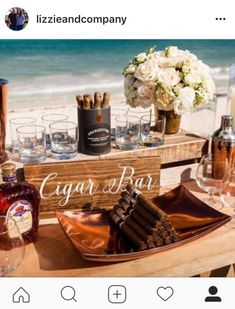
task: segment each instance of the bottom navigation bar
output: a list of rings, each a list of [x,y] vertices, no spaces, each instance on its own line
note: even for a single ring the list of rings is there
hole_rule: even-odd
[[[114,308],[116,303],[122,308],[132,307],[144,309],[147,305],[148,309],[155,308],[172,308],[172,305],[181,306],[181,308],[212,308],[216,303],[221,308],[226,308],[234,302],[233,297],[235,290],[234,279],[230,278],[130,278],[1,278],[0,283],[1,306],[5,305],[8,308],[27,308],[27,304],[31,304],[33,308],[41,308],[41,306],[56,306],[56,308],[78,308],[91,308],[91,306],[95,306],[99,308]]]

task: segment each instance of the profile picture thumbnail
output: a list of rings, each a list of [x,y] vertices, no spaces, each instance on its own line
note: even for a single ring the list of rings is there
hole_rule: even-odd
[[[9,28],[14,31],[18,31],[23,30],[27,25],[29,20],[28,13],[23,9],[18,7],[14,7],[10,9],[9,10],[6,14],[5,18],[5,22],[8,28]]]

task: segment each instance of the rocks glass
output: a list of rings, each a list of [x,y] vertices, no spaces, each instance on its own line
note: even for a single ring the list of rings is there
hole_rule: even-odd
[[[47,115],[43,115],[41,118],[42,125],[46,127],[46,143],[47,149],[50,149],[51,145],[50,136],[50,132],[49,125],[54,122],[65,121],[67,121],[69,118],[70,117],[64,114],[45,114]]]
[[[160,146],[164,144],[164,136],[165,132],[166,120],[165,116],[159,116],[157,121],[154,117],[154,121],[152,121],[152,119],[151,115],[149,116],[142,116],[140,122],[140,129],[141,141],[144,146],[153,147],[155,147]]]
[[[121,116],[116,118],[116,147],[122,150],[133,150],[138,148],[140,143],[140,119],[139,117],[126,115],[127,116]]]
[[[33,117],[17,117],[19,118],[14,118],[9,120],[11,137],[12,141],[12,152],[14,153],[18,152],[18,147],[17,130],[18,128],[25,125],[33,125],[37,123],[37,119]]]
[[[44,161],[46,158],[46,129],[44,126],[38,125],[25,125],[27,126],[22,126],[18,128],[17,127],[18,146],[19,158],[20,162],[27,163],[35,163]]]
[[[140,118],[144,116],[148,116],[151,117],[152,113],[152,107],[144,108],[136,107],[138,108],[129,108],[128,111],[128,115],[131,116],[135,116]]]
[[[76,156],[77,152],[78,144],[78,136],[77,123],[68,121],[61,121],[59,122],[55,122],[49,125],[50,131],[51,149],[53,156],[55,159],[64,160],[70,159]]]
[[[111,140],[115,140],[116,134],[116,118],[122,116],[126,116],[128,114],[128,110],[123,109],[119,108],[111,108]]]

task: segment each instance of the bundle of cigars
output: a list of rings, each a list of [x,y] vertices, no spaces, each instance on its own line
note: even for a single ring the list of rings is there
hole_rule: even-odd
[[[166,213],[148,199],[138,190],[132,185],[128,184],[125,191],[121,193],[121,198],[118,204],[114,206],[113,210],[110,213],[111,220],[133,244],[139,250],[145,250],[171,244],[178,241],[178,235],[167,217]]]
[[[104,92],[103,97],[100,92],[95,92],[94,95],[94,99],[91,94],[77,95],[76,98],[78,106],[79,109],[83,109],[87,110],[94,109],[99,109],[108,108],[110,105],[110,93],[108,92]]]

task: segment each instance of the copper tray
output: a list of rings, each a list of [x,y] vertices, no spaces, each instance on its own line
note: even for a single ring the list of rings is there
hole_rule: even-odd
[[[127,241],[117,229],[109,220],[108,211],[102,210],[96,213],[92,213],[72,211],[57,212],[57,217],[63,229],[73,244],[81,253],[84,259],[102,262],[118,262],[142,258],[153,254],[179,246],[197,239],[213,231],[228,222],[232,218],[224,214],[213,209],[197,198],[182,185],[161,196],[155,198],[154,202],[167,213],[172,224],[179,234],[180,238],[178,242],[170,245],[142,251],[137,251],[133,248],[132,244]]]

